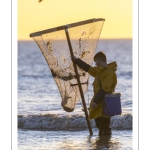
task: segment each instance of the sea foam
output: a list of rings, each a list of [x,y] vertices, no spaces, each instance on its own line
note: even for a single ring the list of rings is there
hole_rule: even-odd
[[[69,115],[63,116],[65,115],[44,114],[46,115],[25,115],[27,116],[22,115],[18,115],[18,128],[22,129],[41,130],[74,130],[72,131],[84,130],[88,128],[85,116],[79,115]],[[132,129],[132,115],[130,114],[127,114],[123,115],[113,116],[111,119],[111,125],[112,129],[122,129],[120,130],[128,129]],[[92,119],[91,121],[90,119],[92,128],[96,128],[94,120]]]

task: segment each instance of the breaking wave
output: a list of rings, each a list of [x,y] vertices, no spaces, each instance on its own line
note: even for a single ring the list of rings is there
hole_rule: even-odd
[[[87,125],[86,119],[85,117],[81,115],[64,116],[62,115],[46,114],[44,115],[26,115],[28,116],[22,115],[18,115],[18,128],[21,129],[40,130],[54,130],[52,131],[61,130],[63,131],[68,130],[76,131],[79,130],[84,130],[88,128]],[[119,129],[123,130],[128,129],[132,129],[132,116],[131,114],[127,114],[125,115],[115,116],[111,118],[111,125],[112,129]],[[96,128],[94,120],[91,120],[91,124],[92,128]]]

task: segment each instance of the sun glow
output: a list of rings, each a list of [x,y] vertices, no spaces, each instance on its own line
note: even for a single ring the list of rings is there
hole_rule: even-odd
[[[58,0],[43,0],[43,1],[39,3],[38,0],[29,0],[21,1],[23,0],[18,0],[18,40],[32,40],[29,36],[29,34],[34,32],[43,30],[59,26],[84,20],[95,18],[104,18],[106,19],[102,30],[101,37],[101,38],[105,39],[112,38],[132,38],[132,1],[130,0],[126,0],[122,1],[118,0],[96,0],[92,1],[88,0],[75,0],[77,1],[65,0],[62,1]]]

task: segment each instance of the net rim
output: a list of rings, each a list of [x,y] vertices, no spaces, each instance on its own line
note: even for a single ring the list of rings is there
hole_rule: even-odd
[[[105,19],[103,18],[98,18],[96,19],[95,18],[91,19],[82,21],[69,24],[56,27],[44,30],[36,32],[30,34],[30,37],[41,36],[43,34],[45,34],[53,32],[62,30],[67,29],[78,26],[90,23],[100,21],[105,21]]]

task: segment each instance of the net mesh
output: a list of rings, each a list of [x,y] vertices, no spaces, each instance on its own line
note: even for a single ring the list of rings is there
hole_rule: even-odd
[[[74,110],[77,103],[81,97],[74,69],[73,63],[70,56],[71,56],[66,36],[65,30],[61,30],[57,31],[48,33],[45,33],[39,36],[34,36],[33,38],[37,44],[46,60],[49,67],[51,71],[53,77],[57,85],[60,92],[61,98],[61,105],[65,111],[70,112]],[[96,48],[102,28],[104,21],[99,21],[95,22],[89,23],[83,25],[75,26],[77,27],[68,28],[68,31],[74,55],[78,58],[80,58],[87,63],[91,65],[92,63]],[[83,92],[84,95],[88,89],[89,74],[83,70],[78,67],[77,66],[78,73],[80,80]]]

